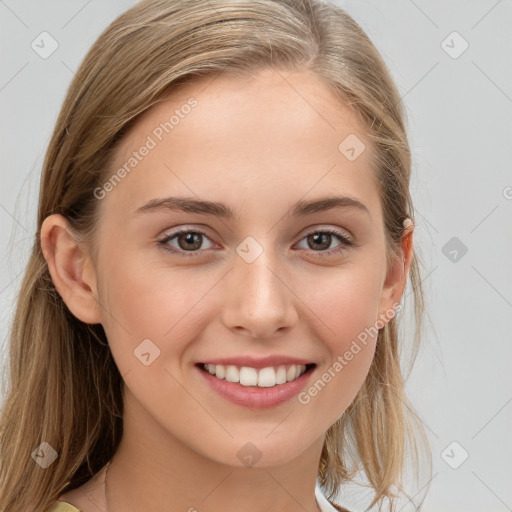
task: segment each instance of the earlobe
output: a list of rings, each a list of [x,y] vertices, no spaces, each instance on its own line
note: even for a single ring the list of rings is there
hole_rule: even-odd
[[[401,300],[407,281],[408,276],[413,253],[413,234],[414,226],[409,218],[403,222],[404,228],[401,240],[401,251],[393,262],[392,266],[389,270],[382,290],[379,319],[390,319],[395,315],[391,312],[396,309],[394,305],[399,304]]]
[[[54,214],[47,217],[42,224],[40,240],[42,252],[47,263],[50,274],[56,289],[74,316],[85,323],[94,324],[101,323],[101,310],[97,295],[96,274],[85,244],[81,244],[75,239],[67,221],[62,215]]]

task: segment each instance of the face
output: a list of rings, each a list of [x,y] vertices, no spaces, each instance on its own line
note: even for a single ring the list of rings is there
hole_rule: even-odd
[[[260,456],[259,466],[285,464],[321,438],[354,399],[367,374],[374,354],[376,334],[368,331],[389,310],[396,297],[388,292],[384,228],[379,195],[370,159],[370,142],[365,138],[360,120],[312,73],[265,70],[246,80],[223,75],[189,83],[144,114],[116,150],[112,173],[126,165],[118,180],[98,191],[101,218],[97,233],[99,249],[95,269],[102,322],[117,366],[125,382],[125,400],[137,404],[164,436],[170,436],[202,456],[226,464],[242,466],[244,450]],[[208,207],[188,206],[181,210],[169,197],[217,203]],[[351,198],[325,209],[326,203],[310,204],[332,196]]]

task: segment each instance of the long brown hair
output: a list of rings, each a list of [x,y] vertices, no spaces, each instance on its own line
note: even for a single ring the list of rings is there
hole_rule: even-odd
[[[101,324],[89,326],[72,315],[55,288],[40,246],[40,228],[46,217],[57,212],[65,216],[77,238],[93,242],[99,202],[94,192],[112,173],[110,157],[117,143],[140,116],[181,82],[224,72],[246,74],[265,67],[314,71],[334,91],[342,103],[351,105],[363,120],[372,143],[385,227],[388,262],[399,253],[404,218],[415,218],[409,188],[411,158],[405,125],[405,114],[399,95],[386,66],[373,44],[355,21],[337,5],[316,0],[145,0],[135,5],[111,23],[92,46],[71,82],[48,148],[41,177],[37,225],[32,252],[21,284],[10,334],[9,381],[0,424],[0,511],[45,510],[61,493],[80,486],[98,472],[115,453],[122,435],[122,379],[114,362]],[[375,493],[371,506],[388,498],[392,511],[396,495],[403,491],[402,476],[408,445],[418,468],[417,435],[421,436],[431,462],[431,456],[425,434],[405,394],[405,376],[400,364],[399,313],[379,331],[375,356],[362,388],[342,417],[329,428],[321,456],[318,478],[331,499],[341,484],[351,481],[362,469]],[[402,341],[412,348],[411,367],[418,350],[424,306],[419,257],[414,252],[409,274],[415,321],[415,334]],[[34,450],[51,448],[59,454],[48,470],[35,463]]]

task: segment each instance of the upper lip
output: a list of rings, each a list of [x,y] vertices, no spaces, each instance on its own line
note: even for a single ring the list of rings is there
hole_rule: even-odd
[[[250,367],[259,369],[269,367],[277,367],[283,365],[288,365],[292,364],[299,365],[304,365],[313,364],[312,361],[304,359],[282,355],[273,355],[271,356],[262,357],[250,356],[245,356],[218,358],[210,359],[200,362],[203,364],[224,365],[223,366],[231,365],[243,367]]]

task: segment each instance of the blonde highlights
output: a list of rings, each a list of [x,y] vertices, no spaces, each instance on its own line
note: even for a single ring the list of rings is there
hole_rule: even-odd
[[[149,0],[140,2],[113,21],[91,47],[69,87],[48,148],[41,177],[37,226],[30,258],[20,288],[10,334],[9,382],[0,422],[0,508],[3,512],[44,511],[59,495],[86,482],[112,458],[122,436],[122,380],[109,349],[103,326],[85,324],[72,315],[55,288],[40,246],[40,228],[46,217],[57,212],[65,216],[78,242],[87,241],[95,251],[94,230],[99,218],[99,202],[94,192],[111,177],[113,149],[141,115],[178,86],[200,77],[227,73],[245,77],[262,68],[308,70],[321,77],[343,103],[348,105],[363,119],[370,142],[380,194],[386,235],[388,262],[399,255],[404,220],[415,216],[409,189],[411,158],[405,127],[405,113],[396,88],[386,66],[373,44],[353,19],[334,4],[312,0]],[[320,481],[331,499],[338,488],[363,469],[375,494],[372,505],[389,499],[392,510],[394,497],[405,491],[400,484],[409,441],[417,460],[416,432],[426,441],[425,433],[406,397],[398,330],[400,316],[395,316],[379,332],[375,355],[368,376],[352,404],[327,433],[319,468]],[[409,277],[414,303],[415,329],[411,365],[419,346],[424,305],[418,255],[413,255]],[[31,454],[44,440],[60,454],[48,471],[35,464]]]

